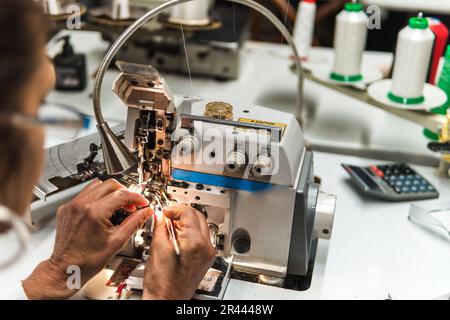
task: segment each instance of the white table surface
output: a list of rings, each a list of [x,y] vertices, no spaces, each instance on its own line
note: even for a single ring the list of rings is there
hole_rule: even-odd
[[[315,152],[315,173],[322,178],[322,190],[336,194],[338,198],[333,233],[330,241],[320,240],[314,270],[311,289],[303,292],[288,290],[235,280],[231,280],[225,296],[226,299],[386,299],[388,294],[399,299],[429,299],[436,298],[450,292],[450,240],[438,236],[407,220],[410,203],[388,203],[372,199],[358,193],[349,181],[348,174],[339,166],[343,162],[354,164],[371,164],[375,161],[346,156]],[[55,232],[55,223],[53,219],[33,233],[28,250],[21,260],[12,268],[0,271],[0,282],[2,286],[0,298],[13,298],[17,296],[16,289],[20,280],[25,278],[39,262],[50,256],[53,247]],[[450,196],[449,180],[438,177],[434,168],[413,166],[421,173],[429,179],[441,193],[440,199],[430,201],[443,201]],[[9,247],[9,243],[2,239],[1,245]]]
[[[348,174],[339,166],[342,162],[354,164],[368,164],[377,163],[377,161],[324,153],[315,153],[315,173],[322,178],[322,190],[337,194],[337,204],[331,241],[319,241],[318,253],[311,288],[304,292],[289,291],[263,286],[250,285],[245,283],[234,281],[227,293],[226,298],[246,298],[265,299],[270,298],[297,299],[386,299],[388,294],[399,299],[429,299],[438,297],[450,291],[450,275],[448,271],[450,264],[450,241],[430,233],[407,219],[410,203],[388,203],[372,199],[358,193],[349,181]],[[440,201],[447,199],[450,195],[449,181],[439,177],[433,168],[413,166],[421,173],[429,179],[441,193]]]
[[[310,143],[354,149],[380,150],[430,156],[430,152],[426,148],[427,141],[420,126],[326,88],[307,80],[304,87],[305,100],[305,108],[312,119],[307,123],[305,136]],[[185,76],[162,73],[173,92],[179,94],[195,95],[211,100],[221,100],[243,105],[256,104],[290,112],[294,111],[297,94],[296,89],[296,75],[291,72],[290,50],[288,46],[267,43],[247,42],[243,50],[241,70],[239,79],[231,81],[219,81],[207,78],[195,78],[191,81]],[[107,45],[97,33],[74,31],[71,35],[76,51],[86,53],[88,57],[88,74],[93,75],[104,54]],[[108,71],[104,80],[102,94],[102,108],[105,118],[123,121],[126,116],[126,109],[112,91],[112,84],[118,74],[116,71]],[[48,97],[48,101],[67,103],[88,114],[93,115],[91,93],[94,79],[90,79],[87,89],[82,93],[69,94],[54,92]],[[388,53],[368,52],[364,55],[364,63],[386,69],[392,62],[392,55]],[[317,58],[331,64],[333,54],[330,49],[314,48],[313,55]],[[53,54],[57,52],[60,45],[50,44],[49,51]]]
[[[324,191],[333,193],[338,196],[334,228],[331,241],[320,241],[316,261],[311,288],[304,292],[291,291],[234,280],[230,282],[225,299],[385,299],[389,294],[400,299],[432,299],[450,292],[450,242],[420,228],[406,219],[410,203],[387,203],[365,197],[355,191],[340,163],[365,164],[373,161],[346,156],[315,152],[315,173],[322,178]],[[295,100],[295,76],[289,72],[288,49],[283,46],[248,43],[246,47],[246,57],[239,81],[221,82],[205,79],[195,79],[191,82],[183,76],[167,75],[166,79],[174,92],[199,95],[211,99],[222,99],[251,104],[277,105],[279,109],[288,110]],[[306,99],[321,114],[311,126],[309,139],[315,138],[320,139],[320,134],[330,135],[347,143],[356,143],[367,140],[386,147],[425,151],[420,129],[415,125],[311,83],[307,82],[305,87]],[[55,235],[54,220],[51,220],[33,233],[29,248],[23,257],[14,267],[0,272],[0,298],[16,298],[18,282],[29,274],[36,264],[50,255]],[[105,47],[98,35],[75,32],[74,39],[76,50],[89,53],[89,73],[94,71]],[[117,120],[125,120],[125,108],[109,89],[117,73],[109,72],[106,78],[103,102],[105,118]],[[72,94],[52,93],[48,100],[72,104],[84,112],[92,114],[92,105],[89,87],[84,93]],[[441,194],[441,200],[447,199],[450,194],[449,180],[438,177],[435,168],[414,166],[437,187]],[[389,64],[391,57],[385,54],[372,53],[365,56],[375,64]],[[60,142],[57,137],[49,137],[46,145],[53,145]],[[330,53],[325,50],[316,50],[317,54],[330,58]],[[56,50],[50,46],[50,52]],[[2,239],[8,243],[11,239]]]

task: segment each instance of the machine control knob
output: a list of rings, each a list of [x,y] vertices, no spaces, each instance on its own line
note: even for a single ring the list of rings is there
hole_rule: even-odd
[[[232,120],[233,118],[233,107],[231,104],[223,102],[211,102],[206,105],[205,112],[205,116],[211,118],[225,120]]]
[[[257,177],[268,176],[272,175],[273,167],[273,161],[271,156],[269,155],[259,155],[255,161],[255,162],[251,170],[252,174]]]
[[[237,151],[231,152],[228,156],[226,160],[225,171],[229,173],[236,173],[241,171],[245,169],[245,167],[247,164],[247,156],[245,151],[243,150],[239,150]]]
[[[233,243],[233,247],[235,251],[239,254],[243,254],[247,253],[250,249],[250,243],[249,239],[243,238],[237,238]]]
[[[186,156],[194,153],[198,151],[200,147],[200,142],[197,136],[191,134],[186,136],[181,140],[177,146],[178,151],[180,156]]]
[[[330,194],[323,192],[319,192],[317,199],[316,212],[313,233],[313,237],[321,239],[330,239],[333,227],[334,221],[334,214],[336,206],[336,195]]]

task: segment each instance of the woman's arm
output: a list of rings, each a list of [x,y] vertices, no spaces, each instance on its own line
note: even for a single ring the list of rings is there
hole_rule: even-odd
[[[73,200],[60,208],[57,213],[57,230],[54,250],[52,256],[47,260],[40,263],[29,277],[23,281],[23,287],[28,299],[65,299],[71,297],[92,278],[105,267],[111,258],[118,253],[130,238],[153,212],[148,208],[137,211],[136,208],[148,205],[148,201],[143,196],[129,191],[115,180],[110,180],[105,182],[95,181],[88,186]],[[122,208],[133,213],[119,226],[113,226],[109,219],[113,213]],[[80,286],[73,288],[72,282],[67,281],[73,274],[73,270],[80,270]]]
[[[49,259],[40,263],[29,277],[25,280],[22,283],[24,291],[28,299],[33,300],[42,299],[40,300],[59,299],[65,299],[69,298],[77,292],[77,290],[70,289],[67,285],[67,274],[64,267],[54,263]]]

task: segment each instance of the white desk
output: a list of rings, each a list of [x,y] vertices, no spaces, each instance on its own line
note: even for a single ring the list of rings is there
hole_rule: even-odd
[[[358,158],[322,153],[315,153],[315,173],[322,178],[322,189],[337,194],[338,199],[333,233],[330,241],[319,241],[319,248],[311,288],[305,292],[285,291],[271,287],[252,285],[234,281],[227,292],[226,298],[246,298],[265,299],[270,298],[299,299],[385,299],[389,294],[400,299],[426,299],[435,298],[450,291],[450,277],[448,270],[450,263],[450,241],[434,236],[407,220],[409,203],[386,203],[368,198],[357,193],[349,182],[347,173],[339,166],[341,162],[356,164],[367,164],[375,162]],[[424,167],[415,167],[431,181],[441,192],[441,199],[447,199],[450,194],[449,181],[438,177],[433,169]]]
[[[339,166],[341,162],[356,164],[372,163],[373,161],[350,157],[316,152],[315,157],[315,172],[323,181],[322,189],[338,196],[333,234],[330,241],[320,241],[313,276],[311,289],[303,292],[287,290],[234,280],[230,282],[225,298],[230,299],[385,299],[389,293],[400,299],[432,299],[450,292],[450,241],[434,235],[409,221],[407,218],[409,203],[386,203],[361,196],[348,181],[347,173]],[[2,286],[0,298],[14,298],[10,293],[20,280],[26,277],[36,265],[50,255],[53,247],[55,232],[53,219],[51,222],[32,234],[29,250],[19,263],[9,270],[0,272],[0,282]],[[441,200],[450,198],[450,181],[438,177],[434,168],[414,167],[429,179],[441,193]]]
[[[347,174],[340,167],[341,162],[358,164],[374,162],[353,157],[315,152],[315,173],[323,179],[323,190],[337,194],[338,198],[334,228],[331,242],[320,240],[311,288],[304,292],[291,291],[233,280],[231,281],[225,297],[229,299],[339,299],[385,299],[389,293],[399,298],[431,299],[450,292],[450,242],[433,235],[407,220],[409,203],[391,204],[370,199],[359,195],[348,182]],[[335,139],[340,143],[367,143],[397,150],[401,145],[405,150],[426,152],[419,127],[373,108],[307,82],[305,87],[306,101],[315,106],[316,116],[307,133],[308,139]],[[295,76],[289,72],[288,49],[282,46],[249,43],[246,47],[246,58],[239,81],[219,82],[206,79],[193,80],[192,84],[184,77],[169,74],[165,77],[174,92],[200,95],[206,98],[231,100],[249,104],[274,105],[287,111],[295,99]],[[12,269],[0,272],[0,281],[3,289],[0,293],[0,298],[8,296],[8,289],[17,286],[17,281],[26,277],[38,262],[48,257],[52,250],[55,232],[53,220],[41,229],[33,233],[29,249],[25,257]],[[103,104],[105,117],[118,120],[125,119],[125,109],[109,88],[115,76],[115,72],[109,72],[106,78]],[[85,93],[71,94],[52,93],[48,100],[69,103],[92,115],[92,106],[88,89]],[[101,51],[96,45],[101,43],[98,36],[78,34],[74,37],[77,51],[84,51],[101,58]],[[427,167],[415,167],[436,186],[441,193],[441,200],[450,197],[450,181],[438,177],[435,169]],[[389,63],[390,55],[372,53],[366,57],[376,63]],[[92,59],[89,64],[91,74],[95,66]],[[329,52],[318,50],[319,54],[329,56]]]
[[[310,144],[326,148],[331,146],[345,149],[410,154],[415,158],[435,156],[426,149],[427,140],[422,133],[422,127],[383,111],[306,80],[304,89],[305,97],[305,108],[310,118],[307,124],[305,135]],[[221,100],[238,104],[256,104],[293,112],[297,95],[296,90],[296,76],[290,70],[290,49],[286,46],[252,42],[248,42],[243,51],[243,58],[240,76],[238,80],[224,82],[205,78],[194,78],[191,83],[188,77],[162,73],[174,93],[200,96],[206,99]],[[73,32],[73,40],[76,50],[88,54],[89,75],[94,73],[107,46],[96,33]],[[102,107],[106,119],[124,120],[126,116],[126,109],[112,91],[112,84],[118,74],[116,71],[108,71],[105,77],[102,95]],[[68,94],[53,92],[47,100],[71,104],[87,114],[93,114],[91,95],[93,82],[92,78],[85,93]],[[383,67],[389,66],[392,61],[392,55],[387,53],[368,52],[364,58],[365,63]],[[331,62],[332,52],[328,49],[314,49],[314,54]],[[57,52],[57,46],[50,45],[51,53]]]

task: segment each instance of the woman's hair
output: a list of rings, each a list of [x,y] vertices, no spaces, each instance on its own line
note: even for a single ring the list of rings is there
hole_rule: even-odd
[[[35,0],[0,0],[0,116],[10,113],[22,113],[24,108],[25,92],[29,87],[31,79],[42,62],[42,54],[47,36],[47,23],[42,9]],[[27,178],[28,173],[27,166],[33,166],[33,154],[29,147],[30,136],[27,131],[1,121],[0,126],[0,200],[9,205],[21,190],[14,190],[19,184]]]
[[[41,50],[42,42],[45,38],[47,33],[47,26],[46,19],[41,8],[35,0],[0,0],[0,112],[15,111],[20,111],[20,92],[24,85],[40,62],[40,57],[36,53]]]

